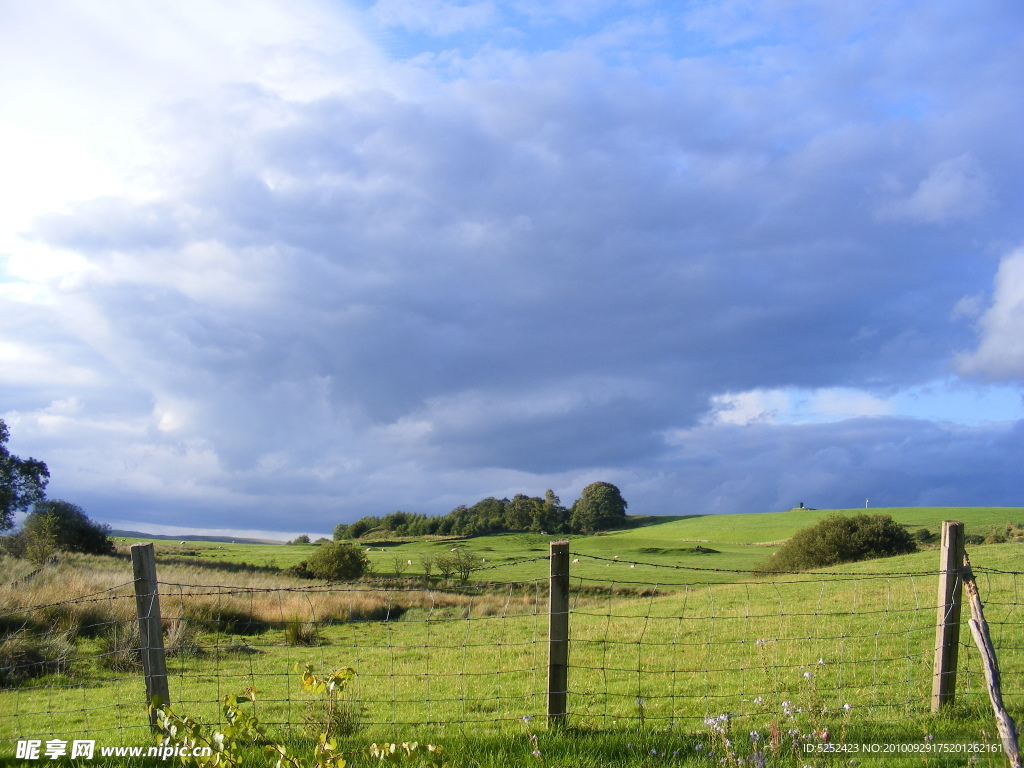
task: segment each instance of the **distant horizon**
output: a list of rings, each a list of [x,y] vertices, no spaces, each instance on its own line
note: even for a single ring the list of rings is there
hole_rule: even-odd
[[[286,543],[302,535],[307,535],[314,541],[319,538],[333,539],[333,531],[329,533],[316,533],[308,531],[288,532],[190,528],[144,524],[137,525],[122,520],[119,525],[111,526],[114,531],[112,535],[119,535],[117,531],[127,532],[132,531],[146,535],[153,535],[173,537],[182,536],[212,536],[224,538],[232,538],[261,539]],[[648,514],[634,515],[627,513],[627,517],[678,517],[685,518],[727,515],[760,515],[779,514],[800,510],[799,505],[786,509],[756,512]],[[1024,503],[1020,506],[980,505],[962,505],[954,506],[932,505],[909,505],[866,508],[866,512],[894,509],[1009,509],[1024,510]],[[818,507],[806,506],[802,509],[809,511],[829,512],[836,511],[864,512],[865,508],[859,507]],[[139,525],[149,528],[162,530],[143,530]]]

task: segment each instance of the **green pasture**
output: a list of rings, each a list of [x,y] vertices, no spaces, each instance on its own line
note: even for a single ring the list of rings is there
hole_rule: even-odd
[[[749,576],[731,571],[755,571],[780,543],[801,529],[832,513],[857,514],[866,510],[821,510],[795,509],[776,513],[641,518],[637,527],[590,536],[568,536],[573,554],[582,556],[572,569],[573,575],[586,579],[646,582],[679,581],[688,573],[691,581],[736,581]],[[477,575],[479,579],[503,581],[546,577],[549,543],[555,536],[530,533],[508,533],[464,539],[359,540],[352,542],[364,549],[378,576],[394,575],[397,560],[405,578],[423,574],[421,556],[437,558],[455,547],[468,548],[487,560],[486,569]],[[182,562],[243,563],[255,566],[285,568],[296,565],[315,551],[314,545],[225,544],[155,541],[158,557]],[[967,534],[981,533],[1024,521],[1024,508],[978,507],[912,507],[868,509],[869,514],[886,514],[911,528],[925,527],[937,534],[943,520],[954,519],[964,521]],[[629,567],[629,563],[649,563],[680,568],[676,572],[659,568]],[[122,548],[142,539],[117,540]]]
[[[312,664],[319,673],[350,665],[358,674],[343,698],[336,725],[356,753],[372,741],[413,739],[445,744],[455,766],[707,766],[755,764],[759,744],[770,765],[872,765],[968,765],[968,755],[853,756],[802,751],[829,730],[832,743],[997,743],[978,658],[964,624],[956,706],[939,717],[928,713],[936,595],[936,550],[837,567],[840,577],[815,573],[762,579],[727,571],[753,569],[772,549],[757,543],[777,542],[828,513],[797,509],[778,514],[678,518],[599,536],[572,538],[573,564],[568,730],[550,733],[544,726],[547,636],[545,583],[549,535],[507,534],[473,539],[365,543],[378,575],[391,574],[396,556],[413,562],[400,581],[378,583],[395,605],[410,604],[391,621],[342,622],[318,614],[311,645],[290,644],[288,623],[276,622],[244,635],[217,630],[213,623],[193,622],[199,654],[169,659],[170,699],[182,712],[216,723],[219,699],[252,685],[257,691],[257,711],[295,749],[308,749],[323,716],[323,700],[302,691],[295,665]],[[99,744],[149,744],[140,674],[103,670],[95,663],[96,639],[79,638],[76,661],[67,672],[0,691],[0,765],[20,738],[96,738]],[[1020,543],[968,547],[999,654],[1005,699],[1018,724],[1024,717],[1023,577],[996,571],[1023,571]],[[218,562],[285,567],[309,556],[311,545],[156,543],[162,562]],[[489,561],[466,589],[416,584],[421,554],[442,554],[456,546],[468,547]],[[943,519],[963,519],[969,532],[1024,519],[1024,509],[934,509],[881,510],[900,522],[937,529]],[[189,591],[179,588],[166,598],[180,616]],[[1005,765],[1003,757],[984,752],[973,765]],[[729,714],[722,734],[704,721]],[[369,760],[354,753],[350,764],[369,765]],[[462,594],[458,604],[442,598]],[[773,737],[778,748],[763,751]]]

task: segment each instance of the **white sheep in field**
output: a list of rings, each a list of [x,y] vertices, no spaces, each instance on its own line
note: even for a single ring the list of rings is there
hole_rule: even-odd
[[[581,561],[577,558],[576,558],[572,561],[573,564],[577,564]]]
[[[180,544],[180,546],[185,546],[186,544],[186,542],[185,541],[181,541]]]
[[[458,548],[453,548],[449,551],[453,553],[454,553],[458,551]]]
[[[619,557],[620,556],[615,556],[614,555],[613,560],[618,561]]]

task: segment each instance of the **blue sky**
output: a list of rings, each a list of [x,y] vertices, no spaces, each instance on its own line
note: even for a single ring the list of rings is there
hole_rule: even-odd
[[[0,1],[0,413],[11,429],[11,450],[49,463],[51,497],[78,502],[97,520],[156,531],[329,532],[336,523],[399,509],[436,514],[483,497],[555,491],[567,502],[595,479],[615,482],[637,514],[765,512],[791,506],[1022,505],[1024,442],[1024,141],[1024,16],[1016,2],[751,2],[338,0],[161,2],[58,0],[55,7]]]

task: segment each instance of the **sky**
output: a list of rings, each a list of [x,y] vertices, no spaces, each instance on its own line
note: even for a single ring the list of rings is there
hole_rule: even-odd
[[[11,428],[10,451],[44,460],[52,474],[47,496],[79,503],[96,521],[153,532],[329,533],[337,523],[397,509],[437,515],[488,496],[541,495],[550,487],[568,504],[592,481],[614,482],[635,514],[707,514],[872,506],[1024,505],[1024,11],[1016,0],[869,0],[852,4],[803,0],[467,0],[57,0],[43,5],[0,0],[0,416]]]

